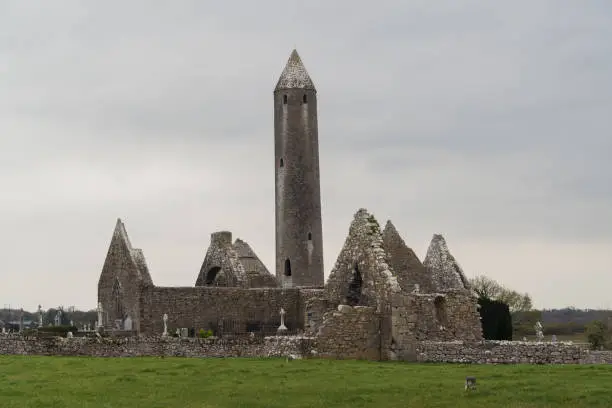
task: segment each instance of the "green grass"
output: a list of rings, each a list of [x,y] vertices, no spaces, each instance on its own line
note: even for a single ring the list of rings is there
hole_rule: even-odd
[[[187,408],[228,407],[352,407],[585,407],[612,407],[612,366],[531,366],[491,365],[481,366],[387,363],[356,361],[310,360],[286,362],[282,360],[248,359],[125,358],[119,359],[25,356],[0,356],[0,408],[20,407],[141,407],[154,408],[183,407]],[[478,390],[467,393],[462,389],[465,375],[477,376]]]

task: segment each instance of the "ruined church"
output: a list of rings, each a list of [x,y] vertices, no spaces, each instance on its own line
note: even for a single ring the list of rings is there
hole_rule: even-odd
[[[214,231],[193,287],[161,287],[154,284],[142,250],[133,247],[122,221],[117,221],[98,284],[98,297],[104,329],[136,332],[143,335],[161,334],[164,329],[162,317],[166,313],[168,329],[187,328],[193,333],[201,329],[211,330],[217,335],[232,335],[244,333],[275,334],[281,322],[280,309],[284,310],[284,324],[291,333],[302,333],[331,339],[337,330],[354,331],[355,343],[378,341],[381,358],[409,354],[418,340],[481,340],[482,332],[477,304],[462,270],[451,254],[442,235],[434,235],[423,263],[410,248],[390,221],[382,228],[372,214],[363,209],[357,211],[349,228],[345,243],[326,282],[324,276],[317,112],[317,91],[297,52],[293,50],[273,92],[274,115],[276,262],[273,275],[246,241],[233,238],[230,231]]]

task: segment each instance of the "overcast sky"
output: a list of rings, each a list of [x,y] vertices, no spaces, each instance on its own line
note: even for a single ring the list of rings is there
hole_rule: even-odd
[[[292,49],[296,46],[318,90],[325,265],[327,277],[343,244],[354,213],[364,206],[383,224],[389,218],[422,260],[433,233],[441,233],[469,278],[482,273],[516,290],[532,294],[536,307],[612,307],[612,5],[607,1],[377,1],[166,1],[0,0],[0,259],[1,265],[0,304],[32,310],[60,305],[94,308],[98,280],[117,217],[124,221],[133,245],[143,250],[156,286],[193,286],[213,231],[227,230],[248,242],[274,274],[274,212],[273,89]]]

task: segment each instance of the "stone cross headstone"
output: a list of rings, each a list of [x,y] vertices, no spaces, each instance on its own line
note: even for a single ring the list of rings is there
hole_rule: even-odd
[[[103,309],[102,304],[103,303],[99,302],[97,308],[98,319],[97,322],[97,327],[98,329],[102,327],[103,325]]]
[[[283,307],[280,309],[281,323],[279,327],[278,326],[277,332],[278,334],[282,334],[286,333],[288,329],[285,325],[284,318],[286,313]]]
[[[19,332],[21,332],[23,331],[24,321],[24,313],[23,308],[20,309],[19,326]]]
[[[38,305],[38,327],[42,327],[43,325],[43,313],[41,305]]]
[[[542,341],[544,337],[543,332],[543,327],[540,321],[537,321],[534,327],[537,341]]]
[[[168,315],[164,313],[163,318],[162,316],[164,327],[163,334],[161,335],[166,336],[168,335],[167,328]]]

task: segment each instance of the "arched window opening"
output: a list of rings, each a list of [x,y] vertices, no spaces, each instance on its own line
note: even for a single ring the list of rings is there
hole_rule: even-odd
[[[447,324],[446,299],[442,296],[437,296],[434,301],[435,317],[438,323],[442,326],[446,326]]]
[[[307,96],[305,93],[303,96],[303,103],[306,104],[308,103]]]
[[[288,102],[288,97],[285,93],[285,95],[283,95],[283,104],[285,104],[285,106]]]
[[[212,285],[215,281],[216,278],[221,269],[220,267],[213,267],[207,272],[206,277],[206,285]]]
[[[311,241],[312,241],[312,234],[310,231],[308,234],[308,240]]]
[[[355,306],[359,305],[362,301],[362,290],[363,280],[361,274],[357,265],[356,264],[352,273],[348,288],[348,291],[346,301],[349,306]]]
[[[279,167],[281,168],[284,167],[284,162],[283,158],[281,158],[279,163]]]
[[[285,262],[284,275],[289,277],[290,276],[292,275],[291,267],[291,263],[289,259],[286,259]]]
[[[123,304],[121,292],[121,285],[117,277],[113,285],[112,293],[113,297],[113,307],[114,311],[115,319],[122,319],[124,311],[123,310]]]

